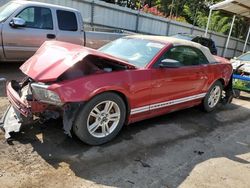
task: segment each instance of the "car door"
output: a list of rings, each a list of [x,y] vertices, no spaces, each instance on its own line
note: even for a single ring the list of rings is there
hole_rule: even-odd
[[[177,46],[171,48],[164,53],[159,59],[154,66],[152,70],[152,87],[151,110],[159,109],[163,109],[172,106],[201,98],[205,96],[205,94],[203,91],[207,81],[207,77],[204,69],[204,65],[201,65],[201,60],[200,56],[205,55],[197,49],[189,46]],[[181,66],[174,68],[161,68],[160,63],[165,59],[171,59],[180,62]]]
[[[77,24],[82,22],[81,21],[77,14],[74,12],[63,10],[56,10],[57,24],[57,40],[74,43],[75,44],[83,45],[84,43],[82,33],[83,29],[83,25],[81,29],[80,27],[80,23],[79,25]]]
[[[20,61],[25,60],[32,56],[36,51],[43,43],[44,41],[49,40],[54,40],[56,36],[56,32],[53,23],[53,19],[52,12],[50,8],[44,7],[30,6],[23,9],[16,13],[14,17],[21,18],[26,21],[26,25],[23,27],[14,27],[10,26],[10,20],[4,23],[2,37],[3,35],[3,43],[5,55],[8,60],[16,60]]]

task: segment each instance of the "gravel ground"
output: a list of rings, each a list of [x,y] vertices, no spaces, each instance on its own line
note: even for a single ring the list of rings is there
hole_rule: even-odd
[[[24,127],[20,133],[14,134],[11,142],[7,143],[4,138],[4,133],[0,130],[0,187],[6,188],[11,187],[23,188],[48,187],[58,188],[65,187],[145,187],[182,187],[186,188],[215,187],[221,188],[226,187],[250,187],[250,95],[245,95],[240,99],[235,99],[232,105],[222,106],[216,111],[211,113],[205,113],[196,108],[192,108],[133,124],[124,128],[119,136],[113,141],[102,146],[94,147],[87,146],[75,138],[70,138],[63,134],[61,121],[52,121],[42,125],[36,124]],[[22,77],[15,64],[11,65],[0,65],[0,78],[5,77],[13,79]],[[0,96],[0,117],[8,105],[6,98]]]

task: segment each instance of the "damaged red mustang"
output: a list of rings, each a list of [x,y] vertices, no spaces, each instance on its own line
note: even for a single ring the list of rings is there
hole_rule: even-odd
[[[129,124],[141,120],[197,105],[201,105],[207,113],[214,110],[220,102],[227,102],[231,100],[231,85],[232,65],[225,59],[214,56],[210,53],[209,49],[199,44],[184,40],[167,37],[135,35],[118,39],[97,50],[92,49],[68,43],[52,41],[44,43],[36,53],[19,68],[27,76],[22,82],[10,81],[7,85],[7,95],[11,104],[2,119],[2,125],[8,139],[10,132],[18,132],[21,126],[38,120],[42,122],[52,119],[62,118],[65,132],[70,135],[72,131],[80,140],[91,145],[98,145],[108,142],[118,134],[124,124]]]

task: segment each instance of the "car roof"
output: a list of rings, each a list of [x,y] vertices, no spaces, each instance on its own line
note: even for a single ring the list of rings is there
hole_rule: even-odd
[[[32,1],[14,0],[15,1],[10,1],[13,2],[24,5],[28,4],[32,6],[41,6],[54,8],[58,8],[70,11],[80,12],[76,9],[63,6],[57,5],[46,3]]]
[[[196,36],[190,34],[184,33],[180,33],[170,36],[172,37],[182,39],[189,40],[190,41],[196,37]]]
[[[163,36],[145,35],[132,35],[130,36],[126,36],[129,38],[137,38],[141,39],[150,40],[157,42],[163,43],[167,45],[172,44],[173,46],[177,46],[181,45],[193,47],[200,49],[207,58],[210,63],[213,63],[217,61],[215,59],[208,48],[198,43],[182,39],[180,39],[172,37]]]
[[[162,36],[146,35],[132,35],[127,37],[134,38],[138,38],[148,40],[152,40],[158,42],[160,42],[166,44],[172,44],[176,46],[177,45],[185,45],[192,46],[197,48],[201,48],[205,47],[200,44],[195,42],[194,42],[186,40],[173,37]]]

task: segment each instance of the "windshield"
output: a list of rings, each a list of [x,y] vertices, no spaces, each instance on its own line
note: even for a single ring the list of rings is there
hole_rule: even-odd
[[[239,60],[246,61],[250,61],[250,53],[245,53],[247,54],[244,54],[238,57],[237,59]]]
[[[137,67],[145,67],[164,46],[164,44],[143,39],[133,38],[125,37],[127,38],[121,38],[109,43],[98,50],[100,51],[107,54],[111,55],[124,60],[136,66]]]
[[[10,2],[0,7],[0,22],[1,22],[7,19],[20,5],[21,4]]]

